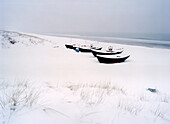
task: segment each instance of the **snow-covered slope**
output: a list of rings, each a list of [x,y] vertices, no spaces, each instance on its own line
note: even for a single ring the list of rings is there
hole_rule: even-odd
[[[26,45],[24,46],[29,46],[41,44],[45,42],[47,42],[47,40],[31,35],[30,35],[23,33],[14,32],[6,31],[0,31],[0,47],[4,48],[8,48],[13,45],[16,44],[20,43],[21,44]]]
[[[130,53],[130,57],[125,63],[109,64],[100,64],[94,56],[90,53],[78,53],[73,50],[67,49],[65,48],[64,44],[70,42],[70,38],[54,37],[55,36],[34,35],[12,32],[1,32],[0,35],[1,40],[0,57],[0,123],[9,124],[60,124],[58,123],[67,124],[137,124],[170,124],[170,87],[169,83],[170,79],[170,49],[161,49],[106,43],[94,43],[105,48],[111,45],[115,47],[123,47],[126,52]],[[82,39],[72,39],[72,43],[86,43],[90,44],[95,42],[89,41],[84,42]],[[155,88],[157,92],[150,92],[147,88]],[[11,39],[17,42],[13,44],[10,43]]]

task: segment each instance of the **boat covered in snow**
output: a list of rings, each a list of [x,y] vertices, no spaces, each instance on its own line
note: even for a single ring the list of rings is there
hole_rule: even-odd
[[[77,44],[65,44],[65,47],[69,49],[74,49],[74,50],[79,47]]]
[[[101,50],[102,48],[103,47],[98,47],[91,45],[82,45],[79,47],[79,51],[82,52],[92,52],[92,50]]]
[[[93,49],[91,50],[92,54],[96,57],[98,55],[112,55],[119,54],[123,52],[123,48],[118,48],[120,49],[108,50],[97,50]]]
[[[99,62],[102,63],[109,63],[107,64],[116,63],[124,62],[128,57],[129,59],[130,55],[116,54],[117,55],[98,55],[96,56]]]

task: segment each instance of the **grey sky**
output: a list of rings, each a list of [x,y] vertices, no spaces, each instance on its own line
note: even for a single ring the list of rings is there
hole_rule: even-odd
[[[7,30],[23,31],[27,32],[44,33],[71,33],[84,32],[115,33],[170,33],[170,0],[0,0],[0,29]]]

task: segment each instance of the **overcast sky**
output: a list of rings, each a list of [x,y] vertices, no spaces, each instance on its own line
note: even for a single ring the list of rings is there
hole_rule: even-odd
[[[0,29],[5,30],[11,30],[27,32],[44,33],[72,33],[85,32],[114,33],[170,33],[170,0],[0,0]]]

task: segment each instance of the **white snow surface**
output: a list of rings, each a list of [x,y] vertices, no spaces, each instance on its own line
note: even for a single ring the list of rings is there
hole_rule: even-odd
[[[82,44],[91,44],[105,47],[112,46],[115,48],[124,48],[124,53],[130,54],[130,57],[124,63],[108,64],[102,64],[90,53],[78,53],[65,47],[65,43],[70,43],[70,38],[21,33],[0,31],[0,124],[73,124],[155,124],[169,124],[170,122],[170,68],[170,50],[166,49],[152,48],[146,47],[125,45],[91,41],[85,41],[82,39],[72,39],[71,43]],[[149,88],[156,89],[156,93],[146,90]],[[14,44],[10,43],[10,39],[16,42]]]

